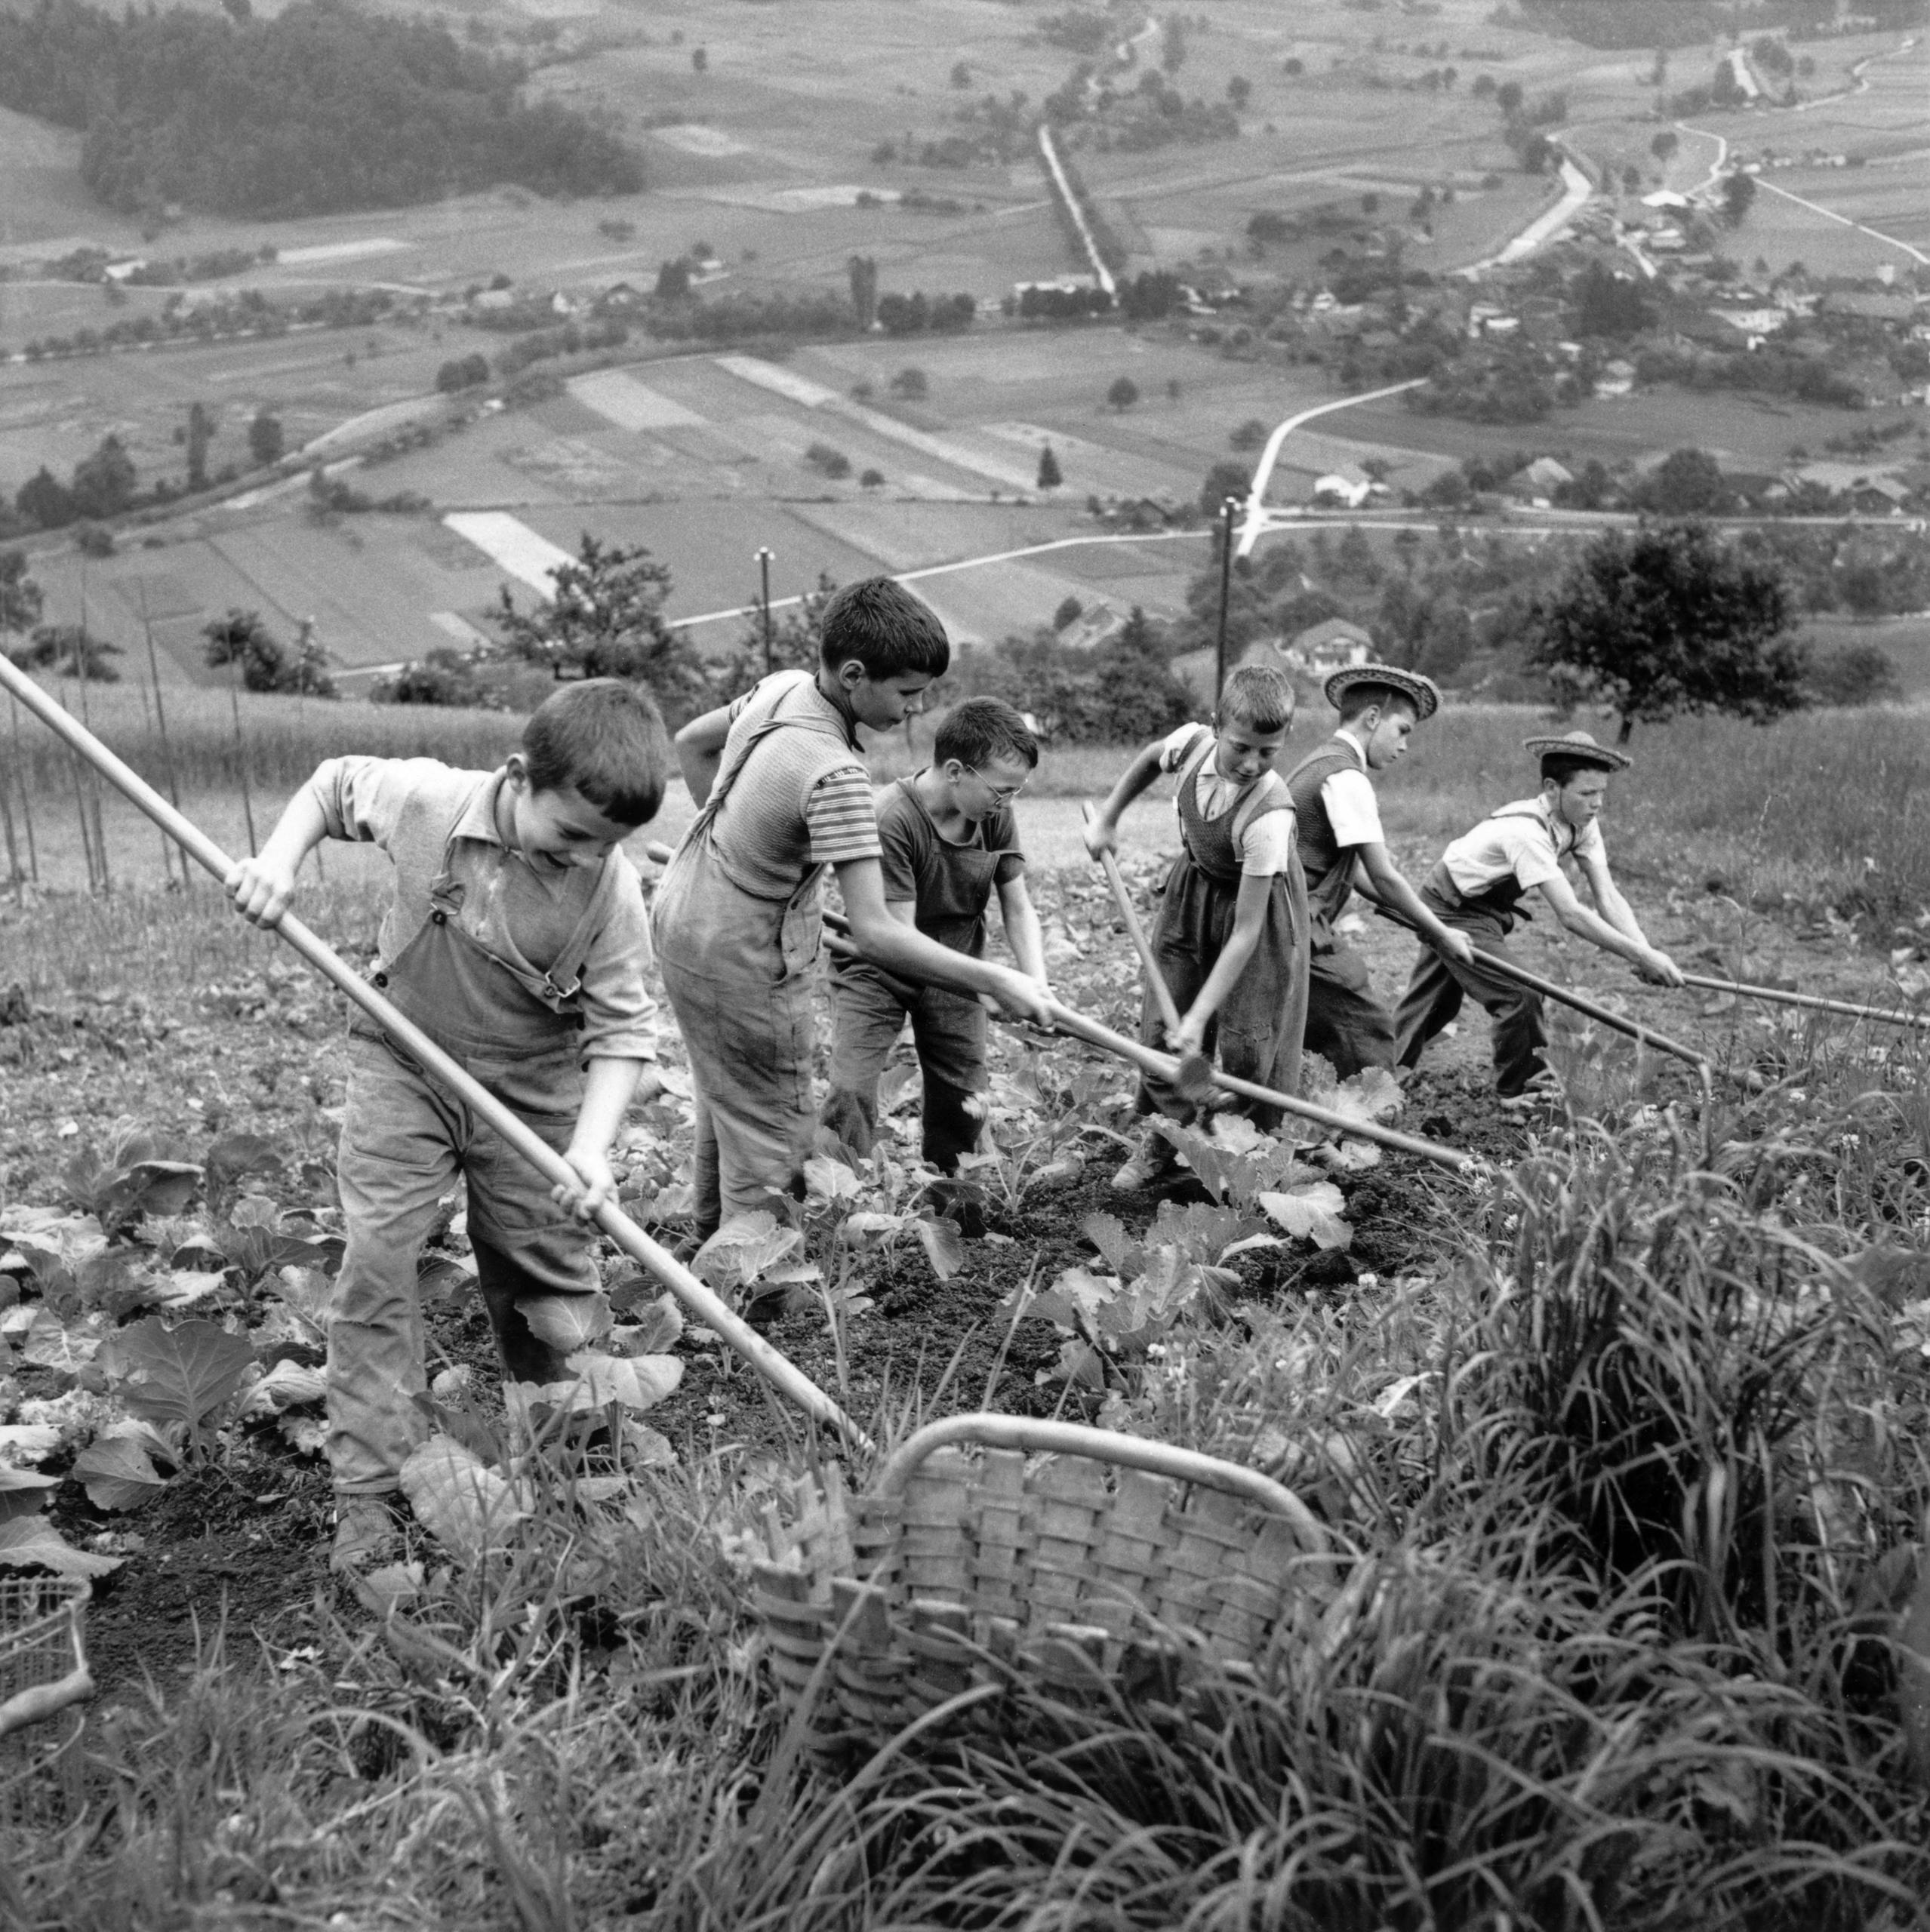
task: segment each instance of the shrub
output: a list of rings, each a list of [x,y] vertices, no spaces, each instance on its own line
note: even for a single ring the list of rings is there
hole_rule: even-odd
[[[1826,654],[1810,657],[1805,681],[1817,703],[1836,707],[1852,708],[1896,701],[1904,696],[1903,682],[1893,659],[1877,645],[1857,642]]]
[[[813,441],[805,451],[805,461],[829,478],[836,480],[849,477],[852,466],[848,457],[834,447],[821,441]]]
[[[888,387],[894,395],[907,400],[924,399],[929,393],[928,380],[925,371],[916,366],[907,366],[891,379]]]

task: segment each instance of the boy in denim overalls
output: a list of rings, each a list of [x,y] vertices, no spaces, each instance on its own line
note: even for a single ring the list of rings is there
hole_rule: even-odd
[[[396,877],[370,977],[392,1003],[565,1157],[581,1186],[555,1189],[359,1012],[349,1022],[348,1095],[337,1164],[347,1244],[331,1302],[328,1354],[328,1451],[337,1500],[334,1567],[359,1568],[396,1543],[392,1502],[402,1464],[427,1432],[412,1398],[426,1386],[417,1260],[444,1195],[461,1174],[478,1278],[506,1378],[536,1383],[568,1378],[562,1355],[532,1331],[521,1312],[525,1300],[599,1289],[587,1220],[615,1191],[608,1149],[656,1051],[654,1008],[643,986],[650,946],[640,885],[619,842],[656,814],[669,762],[663,724],[648,694],[619,679],[566,685],[533,714],[519,751],[494,774],[456,771],[436,761],[345,756],[325,761],[291,802],[259,857],[235,866],[226,886],[245,917],[272,925],[289,902],[301,860],[324,838],[373,841],[389,854]]]
[[[1140,1038],[1144,1043],[1181,1056],[1217,1051],[1227,1072],[1290,1094],[1297,1087],[1307,1000],[1309,918],[1291,798],[1274,764],[1291,730],[1296,700],[1285,673],[1266,666],[1241,666],[1226,681],[1213,725],[1187,724],[1141,749],[1085,829],[1085,844],[1095,856],[1114,847],[1119,815],[1163,773],[1176,773],[1182,847],[1164,886],[1150,946],[1181,1020],[1179,1036],[1169,1039],[1151,987],[1144,998]],[[1131,1192],[1167,1180],[1177,1164],[1172,1145],[1155,1130],[1112,1179],[1115,1189]],[[1199,1112],[1165,1083],[1147,1075],[1140,1082],[1138,1111],[1190,1120]],[[1278,1124],[1279,1109],[1243,1102],[1239,1109],[1268,1130]]]
[[[826,869],[836,872],[854,945],[866,959],[904,980],[993,998],[1013,1014],[1042,1022],[1046,1015],[1039,988],[1014,970],[950,950],[894,918],[885,904],[876,810],[857,727],[886,731],[899,724],[950,660],[944,629],[927,606],[888,578],[845,586],[824,607],[819,668],[775,672],[735,703],[698,717],[677,734],[676,746],[700,813],[661,878],[651,915],[657,959],[687,1051],[696,1101],[696,1215],[699,1234],[798,1194],[816,1128],[811,1076],[815,1029],[811,993],[821,937],[820,884]]]
[[[877,795],[885,903],[895,917],[941,945],[977,959],[983,955],[988,903],[996,890],[1007,940],[1020,967],[1044,989],[1047,982],[1039,921],[1029,894],[1011,803],[1038,764],[1038,746],[1021,714],[996,697],[967,698],[949,712],[934,736],[931,764]],[[948,1176],[978,1144],[987,1085],[988,1015],[979,1000],[943,989],[908,986],[860,960],[836,968],[836,1016],[828,1092],[820,1121],[857,1156],[870,1154],[877,1134],[879,1079],[909,1017],[922,1077],[922,1158]],[[942,1202],[956,1198],[941,1189],[934,1197]],[[961,1204],[960,1219],[976,1219]]]

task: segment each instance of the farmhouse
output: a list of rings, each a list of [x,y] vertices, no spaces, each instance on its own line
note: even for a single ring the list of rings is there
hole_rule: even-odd
[[[1372,634],[1363,626],[1343,618],[1333,618],[1310,626],[1275,648],[1288,665],[1314,675],[1326,675],[1332,671],[1371,661],[1374,651]]]
[[[1342,465],[1339,469],[1316,478],[1312,494],[1316,503],[1338,503],[1349,509],[1359,509],[1377,491],[1384,494],[1384,488],[1352,465]]]

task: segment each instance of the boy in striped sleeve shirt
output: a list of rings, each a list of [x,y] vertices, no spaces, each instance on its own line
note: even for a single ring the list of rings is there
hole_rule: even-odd
[[[676,734],[676,748],[699,813],[660,881],[652,918],[658,961],[688,1055],[696,1103],[696,1206],[698,1232],[706,1238],[725,1220],[777,1206],[773,1195],[796,1195],[816,1128],[811,1076],[814,1026],[810,996],[821,936],[821,881],[835,870],[855,947],[872,964],[904,980],[993,998],[1014,1015],[1045,1022],[1042,990],[1022,973],[943,947],[891,915],[885,902],[876,813],[857,728],[887,730],[899,724],[949,663],[950,644],[935,614],[894,582],[881,577],[845,586],[825,607],[819,668],[775,672],[732,705],[700,715]]]

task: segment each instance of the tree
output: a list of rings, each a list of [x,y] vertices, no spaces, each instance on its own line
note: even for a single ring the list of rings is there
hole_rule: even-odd
[[[234,607],[203,628],[206,661],[212,668],[237,663],[245,688],[251,691],[306,695],[331,700],[338,694],[311,622],[302,624],[299,637],[292,646],[285,645],[269,632],[258,612]]]
[[[1500,84],[1495,89],[1496,103],[1504,115],[1512,119],[1521,109],[1524,97],[1522,88],[1518,82],[1510,80]]]
[[[1067,595],[1055,608],[1051,620],[1051,627],[1054,632],[1063,632],[1084,614],[1084,605],[1076,595]]]
[[[1064,481],[1060,467],[1051,445],[1048,441],[1042,448],[1036,478],[1036,487],[1042,490],[1057,488]]]
[[[691,63],[693,71],[700,76],[708,72],[709,61],[706,47],[699,45],[693,49],[691,56]]]
[[[1593,262],[1571,285],[1570,293],[1575,306],[1571,325],[1577,336],[1624,338],[1640,331],[1653,321],[1653,313],[1634,282],[1612,273],[1599,262]]]
[[[1250,418],[1244,420],[1230,433],[1229,444],[1235,451],[1245,451],[1260,448],[1266,441],[1269,432],[1267,425],[1261,419]]]
[[[878,269],[876,259],[854,254],[848,259],[847,269],[851,299],[858,328],[869,331],[878,318]]]
[[[44,465],[17,491],[14,503],[18,512],[41,529],[60,528],[72,521],[76,514],[72,494]]]
[[[199,401],[190,405],[186,438],[187,482],[190,491],[199,491],[206,487],[207,478],[206,461],[208,448],[214,434],[214,425],[205,408]]]
[[[1229,100],[1236,111],[1244,111],[1250,102],[1251,94],[1251,82],[1244,76],[1235,76],[1229,81],[1227,91]]]
[[[1810,660],[1808,684],[1816,703],[1837,707],[1857,707],[1898,700],[1904,695],[1902,681],[1894,660],[1877,645],[1857,642]]]
[[[1215,520],[1220,515],[1224,499],[1230,496],[1244,500],[1251,489],[1251,474],[1247,466],[1223,460],[1213,464],[1204,478],[1198,500],[1202,514]]]
[[[487,358],[479,352],[461,358],[447,360],[439,366],[435,383],[439,392],[454,394],[467,388],[488,383],[490,371]]]
[[[1162,38],[1161,64],[1168,75],[1175,74],[1184,63],[1187,52],[1184,29],[1179,16],[1168,16],[1165,22]]]
[[[1140,396],[1137,385],[1128,377],[1122,375],[1115,379],[1107,392],[1106,401],[1116,411],[1122,411],[1136,404]]]
[[[134,465],[118,436],[109,432],[91,454],[77,465],[73,475],[72,500],[77,515],[97,518],[109,518],[126,509],[134,495],[137,478]]]
[[[1679,148],[1679,137],[1674,130],[1665,129],[1657,133],[1650,143],[1650,151],[1657,160],[1666,165]]]
[[[119,672],[107,660],[122,654],[119,647],[92,635],[79,625],[43,625],[35,629],[28,644],[9,653],[14,662],[26,669],[49,669],[58,675],[107,684],[119,681]]]
[[[1664,516],[1679,517],[1719,514],[1731,507],[1734,495],[1715,458],[1706,451],[1691,448],[1675,451],[1651,472],[1633,495],[1639,506]]]
[[[968,63],[962,59],[955,63],[950,72],[950,84],[953,88],[963,90],[969,88],[972,82],[972,74]]]
[[[1739,226],[1746,217],[1757,195],[1757,184],[1753,177],[1740,171],[1730,174],[1725,179],[1722,192],[1722,211],[1724,221],[1731,227]]]
[[[906,400],[922,400],[929,394],[928,379],[922,368],[913,365],[904,368],[891,378],[888,386],[894,394]]]
[[[1588,697],[1611,703],[1620,717],[1619,741],[1627,743],[1636,721],[1660,722],[1680,713],[1725,712],[1765,723],[1805,703],[1806,653],[1793,637],[1793,598],[1775,567],[1738,555],[1698,522],[1679,522],[1604,533],[1587,547],[1553,593],[1536,598],[1527,615],[1531,663],[1549,671],[1570,698]]]
[[[18,549],[0,552],[0,637],[26,632],[38,620],[44,605],[41,587],[28,574],[28,560],[25,552]]]
[[[671,582],[669,567],[651,561],[647,549],[605,546],[586,531],[576,558],[556,567],[552,598],[527,613],[518,608],[508,585],[503,586],[494,616],[507,648],[516,656],[549,670],[553,675],[616,676],[650,685],[667,718],[679,723],[703,707],[710,693],[702,661],[688,636],[665,623],[661,610]]]
[[[248,441],[251,454],[256,464],[266,466],[278,462],[284,453],[285,441],[282,423],[265,408],[261,408],[250,423]]]
[[[679,258],[660,263],[654,292],[657,299],[679,301],[690,294],[690,264],[686,259]]]

